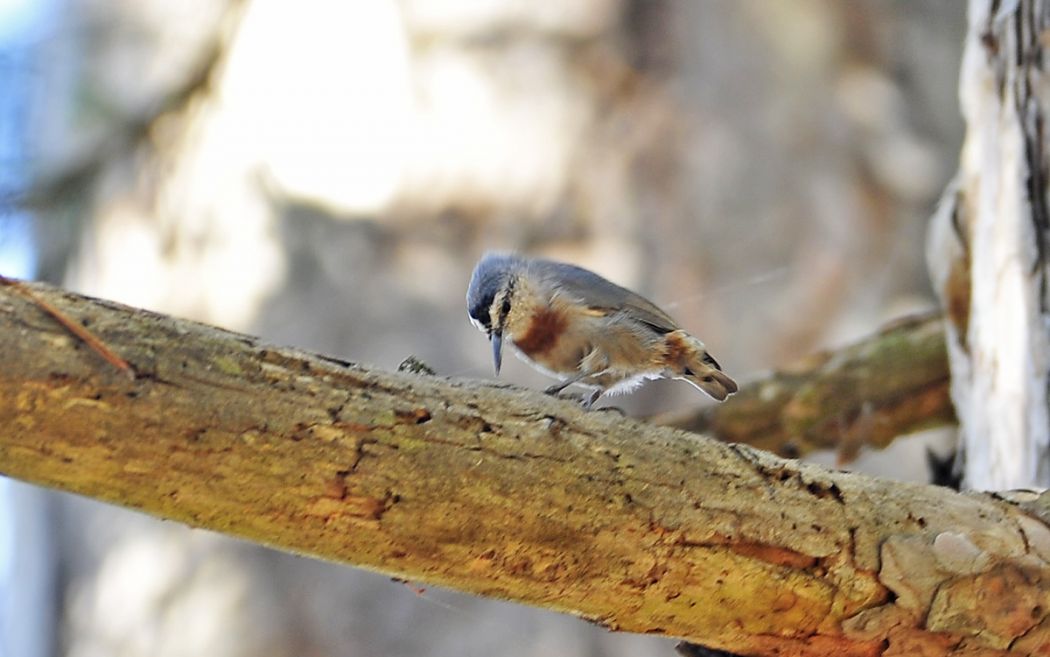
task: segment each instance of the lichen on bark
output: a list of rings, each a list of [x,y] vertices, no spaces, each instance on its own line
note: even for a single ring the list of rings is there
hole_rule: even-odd
[[[134,367],[133,382],[84,347],[26,298],[0,289],[0,470],[13,476],[285,549],[484,595],[571,612],[616,629],[674,636],[743,654],[819,655],[988,654],[1040,654],[1026,648],[1045,633],[1050,604],[1043,604],[1050,532],[1027,500],[891,482],[784,460],[760,451],[604,413],[585,413],[574,403],[507,386],[406,373],[391,373],[261,343],[257,339],[34,285],[32,291],[90,328]]]

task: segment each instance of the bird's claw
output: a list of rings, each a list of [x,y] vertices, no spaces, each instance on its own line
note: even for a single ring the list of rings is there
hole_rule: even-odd
[[[575,401],[581,405],[586,410],[590,410],[594,402],[601,396],[602,392],[600,389],[585,393],[582,395],[570,392],[564,392],[566,386],[562,385],[556,385],[546,388],[544,393],[561,399]]]

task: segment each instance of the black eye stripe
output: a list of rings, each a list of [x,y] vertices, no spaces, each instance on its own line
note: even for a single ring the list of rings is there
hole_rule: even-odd
[[[488,330],[491,330],[491,319],[490,312],[495,296],[493,292],[484,296],[469,309],[469,315]]]
[[[507,317],[511,309],[511,296],[514,290],[514,279],[511,279],[507,285],[506,291],[503,297],[498,320],[498,326],[501,332]]]

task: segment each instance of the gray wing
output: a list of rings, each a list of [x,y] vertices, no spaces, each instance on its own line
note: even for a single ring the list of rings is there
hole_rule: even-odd
[[[590,308],[600,312],[609,313],[624,309],[629,310],[636,319],[649,325],[660,332],[671,332],[679,328],[676,322],[666,313],[647,299],[588,270],[569,264],[539,259],[529,261],[529,265],[537,274],[554,288],[558,289],[578,299]]]

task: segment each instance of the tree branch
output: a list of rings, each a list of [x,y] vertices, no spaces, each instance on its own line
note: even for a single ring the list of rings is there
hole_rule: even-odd
[[[756,655],[1030,655],[1050,641],[1050,528],[1015,504],[993,496],[891,482],[785,461],[760,452],[598,412],[584,413],[576,404],[504,386],[372,370],[288,349],[262,345],[253,338],[32,284],[33,293],[86,325],[137,370],[130,382],[24,297],[0,287],[0,468],[8,475],[271,545],[417,580],[579,614],[614,629],[674,636],[737,653]]]
[[[695,411],[656,418],[654,422],[716,437],[726,442],[744,443],[788,457],[797,457],[822,449],[838,449],[840,462],[852,461],[862,445],[884,448],[897,437],[932,427],[954,424],[955,417],[949,391],[950,381],[942,315],[930,313],[898,321],[870,337],[842,350],[819,352],[793,367],[743,386],[740,392],[723,403]]]

